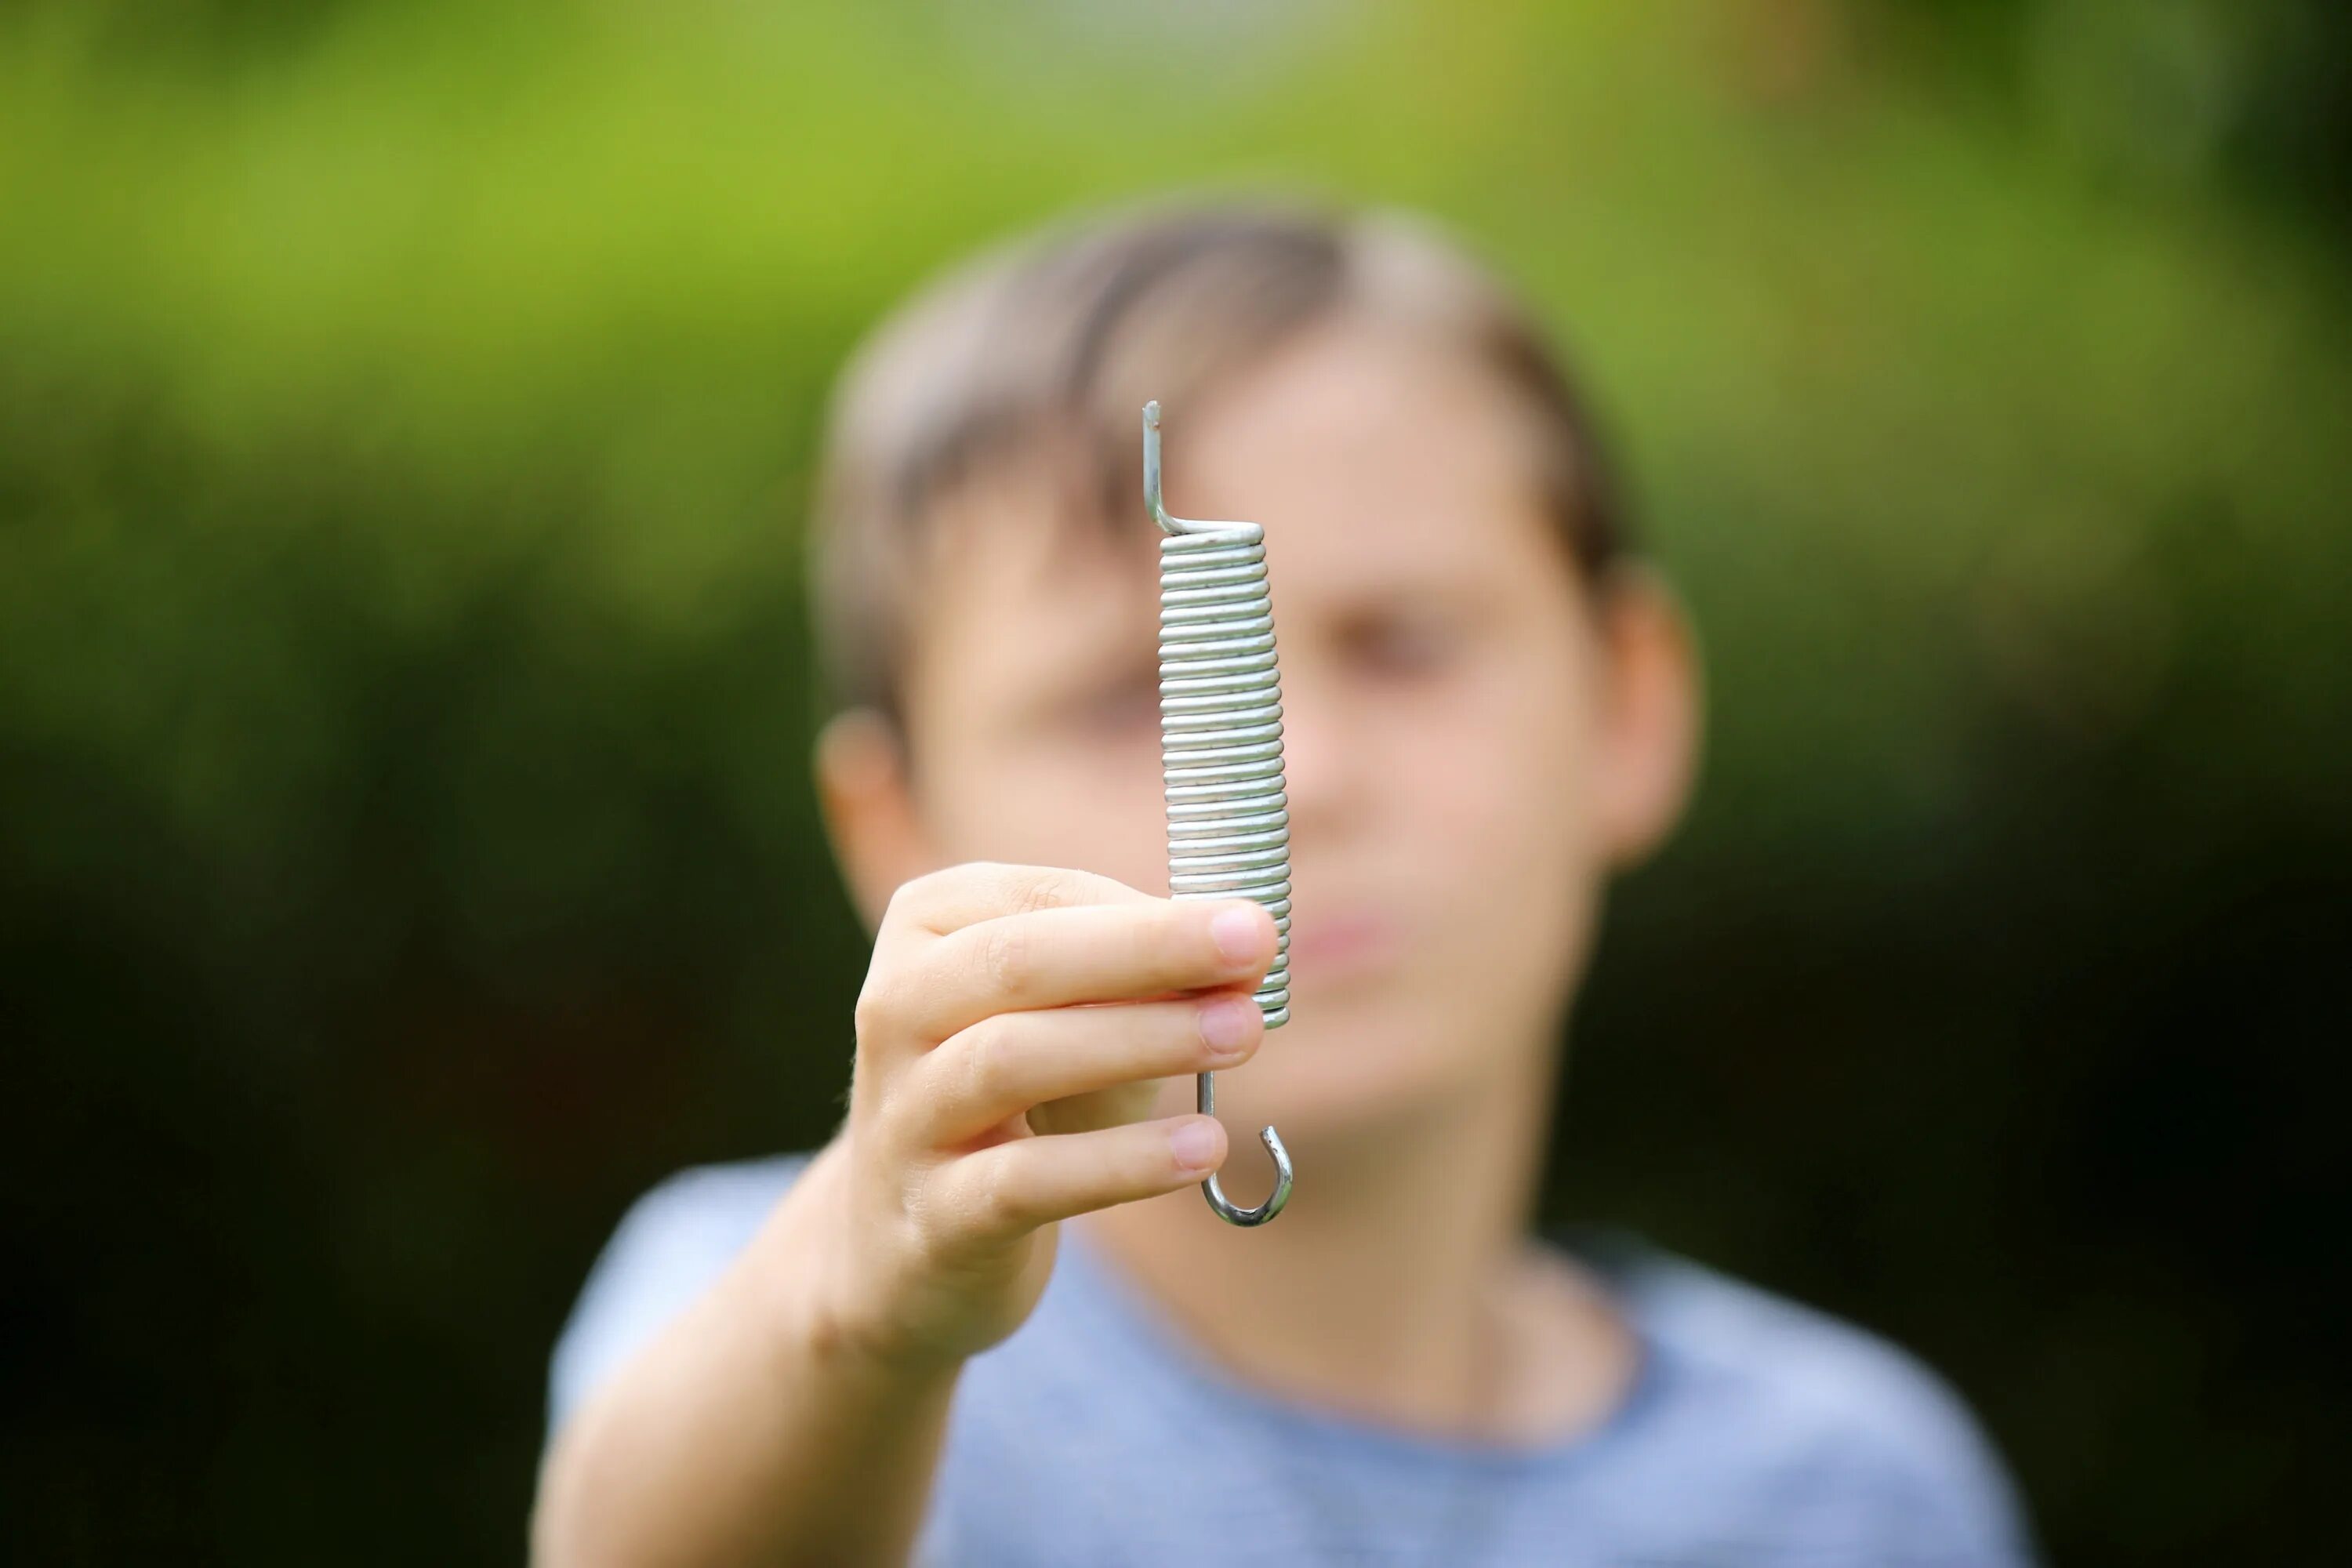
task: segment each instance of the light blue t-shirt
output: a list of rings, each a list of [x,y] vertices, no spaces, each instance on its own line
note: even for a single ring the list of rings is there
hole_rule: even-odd
[[[1962,1404],[1923,1365],[1864,1332],[1661,1252],[1574,1249],[1611,1292],[1643,1349],[1633,1388],[1599,1428],[1545,1447],[1504,1449],[1411,1435],[1262,1393],[1222,1370],[1074,1227],[1066,1227],[1053,1276],[1034,1312],[1012,1337],[966,1363],[915,1563],[925,1568],[1297,1568],[1329,1564],[1813,1568],[2026,1563],[2032,1551],[2008,1478]],[[595,1266],[552,1357],[550,1429],[714,1279],[747,1243],[808,1155],[688,1170],[634,1205]]]

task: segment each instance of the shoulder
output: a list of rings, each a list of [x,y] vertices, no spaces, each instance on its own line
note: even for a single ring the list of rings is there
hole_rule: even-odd
[[[2031,1557],[2022,1510],[1999,1455],[1969,1407],[1947,1382],[1917,1358],[1873,1332],[1679,1257],[1648,1252],[1624,1269],[1617,1283],[1648,1341],[1677,1375],[1683,1398],[1717,1437],[1771,1459],[1780,1485],[1866,1503],[1919,1524],[1939,1522],[1937,1536],[1979,1542],[1988,1561]]]
[[[595,1261],[558,1340],[550,1367],[549,1428],[551,1434],[580,1400],[706,1289],[747,1246],[772,1208],[814,1157],[800,1152],[763,1159],[692,1167],[669,1176],[638,1197],[626,1210]]]
[[[606,1253],[632,1246],[689,1250],[716,1244],[739,1248],[814,1156],[808,1152],[795,1152],[758,1159],[689,1167],[663,1179],[634,1202],[617,1226]]]

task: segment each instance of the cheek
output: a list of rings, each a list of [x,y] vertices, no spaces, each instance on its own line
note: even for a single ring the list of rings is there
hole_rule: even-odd
[[[951,781],[950,796],[933,818],[941,855],[950,862],[984,858],[1076,868],[1108,876],[1146,892],[1165,893],[1166,875],[1157,732],[1147,745],[1066,747],[1032,743],[971,747],[941,769],[940,778]]]
[[[1448,836],[1484,867],[1524,863],[1530,874],[1555,875],[1593,843],[1591,713],[1578,671],[1565,653],[1559,659],[1530,657],[1491,670],[1444,706],[1438,716],[1442,732],[1417,736],[1410,747],[1432,820],[1446,825]]]
[[[1490,995],[1549,994],[1559,983],[1559,965],[1574,963],[1584,942],[1601,862],[1594,814],[1591,711],[1572,647],[1557,656],[1513,660],[1447,705],[1436,733],[1424,731],[1405,749],[1415,798],[1400,804],[1425,842],[1431,861],[1423,868],[1433,905],[1446,911],[1450,931],[1477,951],[1456,952],[1453,961],[1486,973]]]

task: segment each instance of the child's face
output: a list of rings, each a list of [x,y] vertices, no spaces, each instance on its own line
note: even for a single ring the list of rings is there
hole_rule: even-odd
[[[1425,1113],[1453,1096],[1523,1090],[1544,1069],[1582,967],[1604,875],[1664,831],[1678,805],[1689,749],[1690,681],[1675,618],[1662,598],[1638,588],[1600,609],[1538,506],[1516,405],[1476,367],[1391,332],[1348,325],[1304,338],[1202,406],[1168,410],[1168,491],[1174,512],[1264,524],[1280,656],[1293,879],[1292,1017],[1249,1066],[1220,1084],[1233,1124],[1273,1120],[1293,1135]],[[1158,532],[1138,497],[1129,530],[1047,529],[997,510],[1040,507],[1039,493],[1010,479],[945,509],[941,565],[918,614],[905,693],[914,775],[906,795],[903,859],[870,856],[868,899],[924,867],[984,858],[1086,868],[1155,893],[1167,890],[1156,689]],[[1171,1110],[1191,1088],[1170,1082]]]

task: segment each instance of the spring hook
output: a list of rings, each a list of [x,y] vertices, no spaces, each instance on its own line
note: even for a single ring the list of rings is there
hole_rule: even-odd
[[[1268,1031],[1288,1021],[1288,939],[1291,908],[1279,679],[1261,526],[1247,522],[1191,521],[1171,516],[1162,505],[1158,402],[1143,406],[1144,492],[1150,513],[1161,530],[1160,690],[1171,898],[1248,898],[1269,910],[1278,928],[1277,953],[1255,996]],[[1209,1205],[1225,1222],[1244,1226],[1262,1225],[1282,1211],[1291,1191],[1295,1170],[1276,1128],[1267,1124],[1259,1136],[1276,1170],[1274,1190],[1262,1204],[1244,1209],[1228,1201],[1214,1173],[1202,1184]],[[1214,1114],[1213,1073],[1197,1074],[1197,1110]]]

